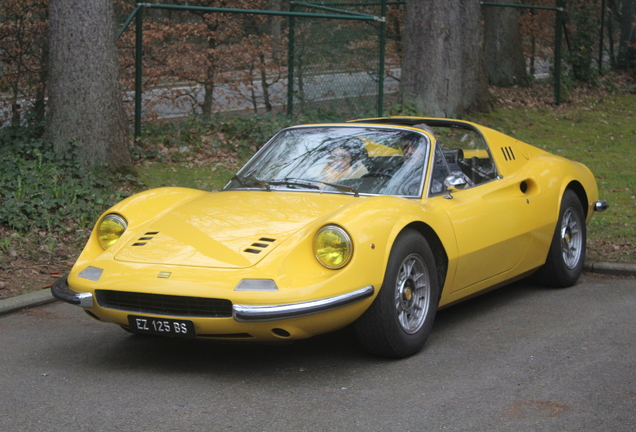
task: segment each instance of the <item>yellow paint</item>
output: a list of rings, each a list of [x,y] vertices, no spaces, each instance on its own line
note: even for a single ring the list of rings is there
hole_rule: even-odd
[[[94,231],[69,276],[69,287],[78,292],[94,292],[99,289],[228,299],[237,304],[277,305],[329,298],[371,285],[380,291],[391,249],[398,234],[407,226],[428,227],[438,236],[449,261],[440,306],[453,303],[531,271],[544,263],[555,226],[563,191],[572,182],[579,182],[587,193],[589,221],[592,206],[598,198],[594,178],[586,168],[489,129],[466,123],[479,129],[486,141],[501,178],[472,188],[452,192],[452,199],[446,199],[443,195],[413,199],[385,196],[365,196],[317,191],[225,191],[212,193],[180,188],[165,188],[148,191],[124,200],[106,212],[122,215],[128,223],[128,229],[116,243],[106,250],[101,247]],[[240,323],[231,318],[191,318],[199,335],[251,334],[253,340],[281,340],[272,329],[282,329],[290,334],[289,339],[303,338],[338,329],[356,320],[374,300],[368,299],[333,311],[292,319],[261,323]],[[348,232],[352,240],[353,257],[344,268],[334,271],[321,265],[314,256],[314,239],[318,230],[328,224],[338,225]],[[272,279],[279,291],[233,291],[242,279]],[[126,326],[128,313],[105,309],[96,304],[90,311],[104,321]],[[366,148],[374,156],[397,156],[398,151],[368,141]],[[77,274],[90,265],[104,270],[98,282],[80,278]],[[487,153],[475,153],[476,157],[487,157]]]

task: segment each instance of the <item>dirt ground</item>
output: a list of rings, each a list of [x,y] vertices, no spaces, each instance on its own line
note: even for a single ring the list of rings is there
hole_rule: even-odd
[[[4,227],[0,227],[0,238],[2,242],[0,246],[0,299],[6,298],[39,290],[49,288],[55,280],[70,270],[81,250],[77,240],[66,237],[53,238],[45,233],[33,233],[18,236]]]

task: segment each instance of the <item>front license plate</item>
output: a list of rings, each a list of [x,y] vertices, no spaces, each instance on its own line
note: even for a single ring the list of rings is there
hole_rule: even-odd
[[[184,320],[178,320],[163,318],[129,315],[128,318],[130,329],[133,332],[138,333],[160,335],[164,336],[185,337],[196,337],[196,332],[192,321]]]

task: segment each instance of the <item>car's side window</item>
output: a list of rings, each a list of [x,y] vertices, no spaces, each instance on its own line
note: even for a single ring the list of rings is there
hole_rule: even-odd
[[[471,187],[494,180],[497,176],[497,172],[486,143],[480,134],[471,129],[456,127],[443,127],[433,126],[432,129],[437,140],[437,147],[442,149],[443,156],[451,175],[456,175],[464,176],[467,182],[466,187]],[[435,177],[435,171],[432,176]]]

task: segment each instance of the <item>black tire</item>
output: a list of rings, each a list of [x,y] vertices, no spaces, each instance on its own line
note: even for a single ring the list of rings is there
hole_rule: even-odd
[[[362,346],[369,352],[379,356],[391,358],[403,358],[413,355],[421,350],[432,329],[439,298],[437,275],[433,253],[424,237],[414,230],[406,229],[397,238],[391,251],[382,287],[372,305],[354,324],[356,335]]]
[[[545,286],[563,288],[574,285],[583,271],[586,251],[586,228],[584,211],[580,201],[575,193],[568,189],[563,196],[558,220],[545,265],[539,269],[535,275],[535,280]]]

